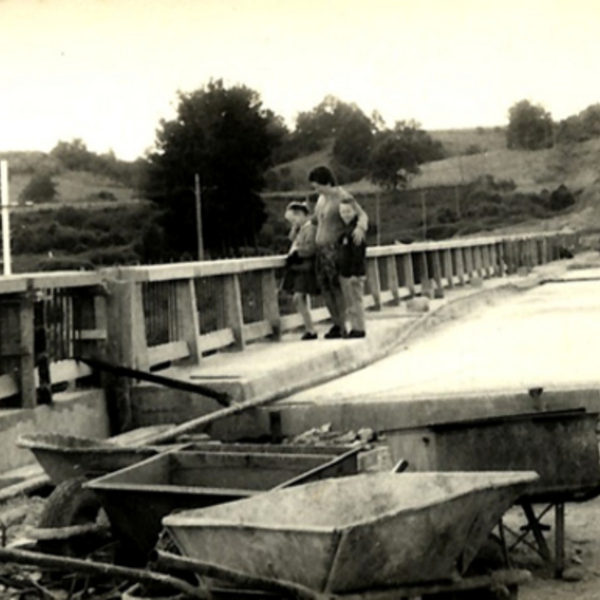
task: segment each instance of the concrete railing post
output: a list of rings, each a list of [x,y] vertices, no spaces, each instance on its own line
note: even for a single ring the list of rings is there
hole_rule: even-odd
[[[421,288],[421,293],[422,295],[431,297],[433,294],[432,287],[432,283],[430,278],[428,262],[427,252],[424,251],[419,253],[420,280]]]
[[[465,274],[464,255],[462,248],[455,248],[453,252],[456,268],[456,272],[458,277],[458,281],[460,286],[464,286],[466,282]]]
[[[195,284],[193,279],[184,279],[176,282],[175,295],[176,293],[176,316],[177,330],[175,333],[177,340],[182,340],[187,343],[189,354],[187,361],[192,364],[199,364],[201,359],[201,352],[199,346],[200,329]]]
[[[413,265],[411,253],[407,253],[402,255],[402,264],[403,282],[405,286],[408,290],[411,298],[415,295],[415,282]]]
[[[272,331],[273,339],[281,339],[281,318],[279,304],[277,284],[274,269],[269,269],[261,273],[262,284],[263,318],[270,323]]]
[[[381,302],[381,285],[377,258],[372,258],[367,260],[367,266],[366,270],[367,274],[367,279],[370,295],[373,297],[375,310],[381,310],[382,305]]]
[[[21,296],[19,306],[19,341],[20,349],[19,372],[19,385],[21,400],[21,407],[30,409],[35,407],[37,403],[35,375],[34,321],[34,304],[33,291]]]
[[[443,252],[443,274],[447,282],[448,289],[454,289],[454,273],[452,257],[452,249],[445,249]]]
[[[441,260],[439,251],[434,251],[431,253],[433,272],[433,279],[435,284],[434,297],[437,298],[444,298],[444,292],[442,278]]]
[[[392,296],[392,301],[394,305],[398,305],[400,301],[399,285],[396,259],[396,255],[392,255],[385,258],[386,278],[387,278],[388,288]]]
[[[223,276],[223,296],[225,304],[225,310],[227,325],[231,330],[233,334],[235,348],[242,351],[245,347],[245,340],[243,324],[243,315],[241,294],[239,277],[236,273]]]

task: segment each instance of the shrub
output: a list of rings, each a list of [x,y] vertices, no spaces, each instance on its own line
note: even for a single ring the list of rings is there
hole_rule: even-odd
[[[20,195],[20,199],[37,203],[51,202],[56,198],[57,194],[56,184],[52,180],[50,176],[46,174],[36,173],[31,179]]]

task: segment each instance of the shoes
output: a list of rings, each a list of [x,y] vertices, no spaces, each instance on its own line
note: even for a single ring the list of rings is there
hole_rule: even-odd
[[[352,330],[344,336],[347,339],[354,339],[365,338],[366,336],[366,332],[361,330]]]
[[[318,337],[317,333],[313,332],[307,332],[303,334],[303,335],[300,339],[304,341],[309,340],[313,340],[318,339]]]
[[[343,337],[344,337],[344,335],[340,327],[336,325],[334,325],[324,336],[325,339],[339,339]]]

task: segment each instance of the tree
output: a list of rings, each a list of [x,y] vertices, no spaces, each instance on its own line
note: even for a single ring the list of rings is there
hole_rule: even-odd
[[[513,105],[509,110],[509,122],[506,133],[508,149],[516,149],[535,150],[552,147],[553,143],[553,123],[551,114],[544,109],[542,105],[533,105],[529,100],[523,100]]]
[[[396,123],[395,128],[382,131],[375,135],[373,146],[369,161],[369,178],[374,182],[390,189],[405,185],[409,176],[420,172],[419,165],[429,161],[438,160],[445,156],[443,145],[421,129],[418,123],[411,121],[401,121]]]
[[[164,229],[166,246],[178,257],[187,252],[195,255],[197,246],[194,189],[194,177],[197,172],[201,178],[204,237],[205,246],[222,254],[227,254],[253,242],[266,219],[264,205],[258,193],[264,186],[264,173],[272,163],[272,152],[280,141],[282,133],[279,119],[270,111],[264,108],[257,93],[242,85],[226,88],[220,79],[192,93],[180,93],[176,118],[170,121],[162,120],[157,133],[156,150],[148,156],[147,174],[144,184],[147,197],[155,202],[163,211],[161,222]]]
[[[298,155],[311,153],[325,148],[333,142],[333,150],[334,158],[342,165],[350,169],[366,167],[375,124],[356,104],[343,102],[334,96],[328,95],[312,110],[299,113],[296,119],[295,130],[289,139],[289,143]]]
[[[42,173],[38,173],[33,175],[30,181],[20,194],[20,198],[24,201],[30,201],[36,203],[52,202],[57,197],[57,187],[49,175]]]

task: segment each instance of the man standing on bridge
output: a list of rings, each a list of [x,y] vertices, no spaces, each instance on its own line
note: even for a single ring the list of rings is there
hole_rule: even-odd
[[[340,283],[340,276],[338,259],[339,241],[340,237],[344,232],[346,226],[340,215],[340,204],[343,199],[351,202],[358,216],[357,224],[352,235],[354,244],[360,245],[365,241],[368,224],[368,216],[352,196],[348,192],[338,185],[334,174],[327,166],[320,166],[311,170],[307,178],[319,195],[315,208],[315,214],[314,218],[317,226],[316,239],[316,264],[317,276],[322,295],[333,322],[333,326],[324,337],[328,339],[342,338],[345,334],[345,319],[346,309]]]

